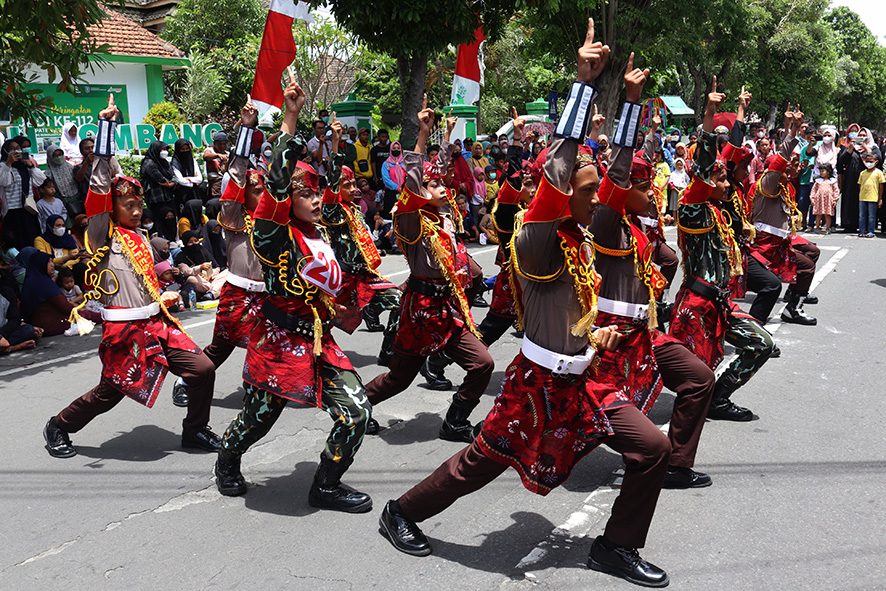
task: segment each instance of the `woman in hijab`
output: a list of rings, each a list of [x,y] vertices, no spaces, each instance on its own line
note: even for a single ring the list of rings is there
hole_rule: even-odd
[[[144,207],[140,223],[141,228],[145,231],[149,238],[157,235],[158,231],[154,213],[150,208]]]
[[[474,176],[471,168],[461,151],[456,149],[451,157],[454,164],[454,175],[453,179],[456,190],[456,194],[470,195],[474,184]]]
[[[198,192],[200,185],[203,181],[203,177],[193,157],[193,147],[189,141],[184,139],[178,139],[174,145],[174,152],[172,160],[172,167],[176,185],[173,192],[177,203],[180,207],[190,200],[203,198]]]
[[[76,124],[72,122],[68,122],[63,126],[63,130],[60,139],[59,146],[63,151],[65,157],[72,165],[77,164],[82,160],[82,155],[79,148],[78,130]]]
[[[218,266],[213,260],[211,255],[204,246],[200,244],[200,236],[190,229],[182,234],[183,246],[178,254],[174,256],[174,261],[180,272],[179,282],[183,287],[184,292],[189,285],[194,290],[199,298],[210,292],[212,279],[216,273],[214,267]]]
[[[165,261],[171,263],[170,250],[170,244],[168,240],[160,236],[156,236],[150,239],[150,245],[155,265]]]
[[[174,201],[172,189],[176,186],[174,173],[170,164],[167,160],[169,147],[166,143],[159,141],[153,141],[148,149],[140,167],[140,178],[148,205],[171,205]]]
[[[178,232],[182,239],[183,245],[186,244],[185,233],[189,231],[195,232],[198,237],[201,235],[204,224],[209,220],[203,213],[203,202],[199,199],[192,199],[185,203],[182,211],[182,215],[178,223]]]
[[[55,267],[49,254],[42,252],[36,252],[31,255],[26,265],[27,273],[22,287],[21,302],[21,312],[24,320],[36,327],[42,328],[45,336],[52,336],[64,333],[70,326],[68,320],[71,310],[75,307],[65,297],[61,290],[51,277],[55,272]]]
[[[209,251],[215,264],[218,268],[223,269],[227,267],[226,248],[226,243],[222,233],[222,227],[216,219],[210,219],[203,228],[202,233],[203,243]]]
[[[472,216],[475,221],[479,220],[479,210],[483,205],[487,197],[487,192],[485,172],[483,168],[476,166],[473,170],[473,175],[474,179],[472,191],[469,202]]]
[[[859,197],[860,187],[858,183],[859,176],[865,169],[862,157],[869,152],[873,152],[879,160],[882,156],[873,141],[872,135],[867,128],[863,128],[856,124],[851,124],[847,130],[847,142],[838,155],[836,172],[842,176],[842,192],[840,202],[840,223],[844,232],[854,233],[858,231]]]
[[[402,147],[399,141],[396,141],[391,144],[389,157],[385,161],[382,166],[382,179],[386,189],[398,195],[403,186],[405,179],[404,154],[403,156]]]
[[[86,241],[85,234],[88,223],[87,216],[84,214],[79,214],[74,217],[70,232],[77,246],[78,250],[86,251]]]
[[[177,217],[175,212],[171,206],[162,206],[157,213],[158,217],[155,221],[158,225],[158,234],[167,240],[174,241],[178,240]]]
[[[473,169],[480,168],[483,170],[490,165],[489,159],[484,156],[484,150],[482,142],[475,142],[472,146],[472,153],[469,164]]]
[[[46,151],[47,157],[47,177],[53,180],[57,191],[57,196],[68,206],[72,205],[80,201],[79,196],[79,188],[74,176],[74,167],[66,160],[64,152],[57,144],[50,144]],[[72,213],[70,207],[68,207],[69,213]]]

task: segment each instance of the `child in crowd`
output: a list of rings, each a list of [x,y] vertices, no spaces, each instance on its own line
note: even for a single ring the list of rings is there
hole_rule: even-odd
[[[82,290],[75,283],[73,272],[69,269],[65,267],[59,267],[57,275],[57,281],[60,288],[67,301],[75,305],[81,304],[85,299]]]
[[[47,177],[37,189],[41,199],[36,203],[41,234],[47,231],[47,220],[50,216],[57,215],[67,221],[67,213],[63,202],[59,199],[55,199],[56,188],[52,179]]]
[[[820,165],[819,172],[820,177],[815,180],[811,193],[811,198],[813,205],[813,213],[816,217],[815,226],[816,232],[822,232],[830,235],[832,219],[836,204],[840,197],[839,187],[836,179],[833,174],[833,166],[828,163]],[[822,227],[822,216],[826,223]]]
[[[26,273],[24,265],[19,261],[18,257],[19,251],[17,247],[17,242],[15,234],[10,229],[6,228],[0,232],[0,266],[4,265],[10,268],[13,276],[17,280],[20,289],[23,284]]]
[[[883,171],[876,168],[878,157],[874,152],[868,152],[862,157],[866,170],[860,174],[858,182],[860,186],[859,197],[859,237],[874,237],[878,208],[882,206],[883,192],[883,186],[886,181]]]

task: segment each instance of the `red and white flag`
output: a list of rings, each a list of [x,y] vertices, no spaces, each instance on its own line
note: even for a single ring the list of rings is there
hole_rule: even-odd
[[[292,33],[292,26],[295,19],[303,20],[309,24],[315,22],[309,11],[309,6],[306,2],[290,0],[272,0],[268,14],[259,53],[251,95],[252,101],[261,116],[272,107],[282,108],[283,102],[283,93],[280,80],[284,70],[294,61],[296,54],[296,48]]]
[[[452,89],[451,104],[461,104],[470,105],[478,101],[480,97],[480,88],[484,83],[484,60],[482,50],[482,45],[486,38],[481,26],[475,32],[474,39],[471,43],[459,45]]]

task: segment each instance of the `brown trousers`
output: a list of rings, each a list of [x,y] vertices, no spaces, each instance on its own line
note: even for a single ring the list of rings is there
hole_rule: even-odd
[[[225,362],[236,348],[236,345],[223,340],[218,339],[214,337],[210,344],[202,350],[206,356],[212,363],[216,369]]]
[[[668,437],[671,445],[670,466],[690,468],[693,466],[701,434],[713,394],[716,381],[714,373],[705,363],[681,343],[669,342],[654,348],[654,353],[664,385],[676,394],[670,424]]]
[[[184,433],[195,434],[208,425],[213,394],[215,375],[215,368],[209,358],[205,355],[164,346],[164,351],[171,372],[185,379],[188,385],[188,404],[187,413],[182,424]],[[109,411],[124,398],[125,394],[103,379],[99,385],[74,401],[57,415],[56,420],[59,427],[68,433],[74,433],[80,430],[98,415]]]
[[[494,368],[494,362],[485,345],[468,330],[464,330],[459,334],[452,337],[442,350],[460,367],[468,373],[456,392],[462,400],[479,401],[490,381]],[[389,365],[390,371],[375,378],[366,387],[366,394],[373,406],[398,394],[410,386],[425,361],[425,357],[404,354],[395,350]]]
[[[605,411],[615,434],[604,443],[621,454],[626,465],[621,491],[614,504],[605,534],[613,543],[634,548],[643,547],[668,464],[670,445],[667,437],[634,406]],[[427,478],[401,496],[398,501],[403,514],[414,521],[421,522],[443,511],[460,498],[480,489],[505,471],[507,466],[486,456],[475,441],[445,462]]]
[[[817,262],[820,256],[820,250],[814,243],[807,243],[798,245],[792,247],[795,252],[797,266],[796,281],[792,289],[794,293],[805,296],[808,295],[811,284],[814,277]]]

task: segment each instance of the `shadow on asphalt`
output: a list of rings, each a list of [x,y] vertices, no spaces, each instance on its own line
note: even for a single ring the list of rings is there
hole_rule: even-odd
[[[283,516],[300,517],[315,513],[320,510],[308,505],[308,493],[313,481],[313,476],[317,468],[317,462],[299,462],[290,474],[268,478],[249,487],[244,499],[246,509]],[[244,461],[243,474],[247,481],[251,483],[249,466]],[[342,480],[347,485],[349,475],[345,474]]]
[[[181,445],[181,434],[172,432],[154,425],[141,425],[128,432],[123,432],[104,442],[98,447],[81,446],[76,444],[76,434],[72,434],[72,440],[79,455],[100,460],[116,460],[138,462],[148,462],[160,460],[174,452],[183,451]],[[91,465],[91,467],[102,467],[99,465]]]
[[[443,421],[443,417],[436,413],[422,412],[411,419],[405,421],[380,419],[381,430],[376,437],[387,444],[396,446],[407,445],[418,442],[426,442],[438,439],[439,431]]]
[[[875,279],[870,281],[870,283],[877,285],[881,287],[886,287],[886,278],[882,278],[884,279]]]

